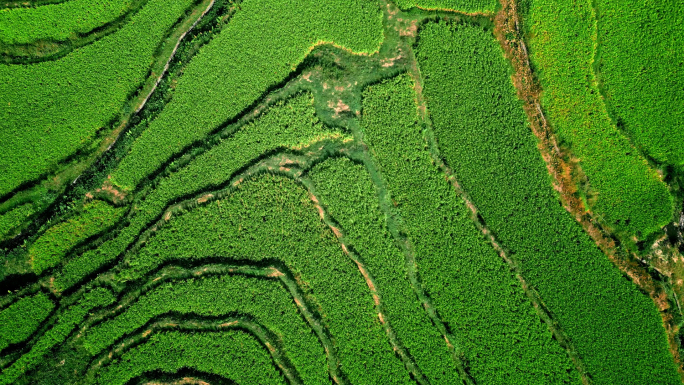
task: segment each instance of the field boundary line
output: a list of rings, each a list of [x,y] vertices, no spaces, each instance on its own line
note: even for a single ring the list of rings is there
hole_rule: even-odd
[[[369,154],[369,149],[361,138],[358,125],[353,123],[352,131],[363,149],[359,156],[349,158],[362,164],[367,171],[372,182],[376,187],[379,193],[378,199],[380,208],[388,223],[392,223],[395,226],[388,226],[391,235],[400,246],[405,258],[405,265],[410,284],[419,301],[422,305],[428,316],[444,339],[462,381],[467,385],[475,385],[474,381],[467,371],[463,354],[457,344],[457,339],[448,331],[446,326],[437,313],[436,309],[423,287],[418,277],[417,270],[417,264],[412,244],[406,237],[399,234],[396,215],[389,210],[389,197],[385,182],[382,178],[377,166]]]
[[[17,44],[8,44],[0,43],[0,51],[5,51],[0,54],[0,62],[9,65],[22,65],[53,61],[61,59],[76,50],[91,44],[107,36],[117,32],[127,24],[133,16],[139,12],[150,0],[136,0],[136,2],[124,13],[113,19],[95,27],[90,31],[83,33],[74,33],[72,30],[72,36],[77,35],[72,41],[71,36],[63,40],[43,39],[37,39],[32,42]],[[45,53],[28,54],[24,56],[10,53],[24,50],[28,51],[43,46],[49,52]]]
[[[670,352],[682,379],[684,379],[684,365],[679,350],[678,326],[676,320],[680,315],[672,314],[676,311],[668,302],[668,295],[663,283],[655,279],[636,255],[618,249],[618,241],[611,233],[604,229],[597,217],[583,202],[578,195],[578,187],[571,174],[584,175],[580,165],[574,161],[569,150],[560,148],[558,139],[544,114],[540,101],[541,87],[531,66],[518,11],[517,0],[500,0],[502,7],[496,16],[494,34],[502,48],[506,59],[510,61],[514,71],[512,77],[519,99],[524,102],[523,107],[532,131],[538,141],[537,146],[546,164],[547,169],[554,182],[553,187],[558,193],[562,205],[582,227],[597,246],[620,271],[651,298],[660,314],[667,338]]]
[[[412,47],[408,47],[411,60],[409,73],[414,83],[416,105],[418,116],[425,128],[424,138],[429,147],[431,158],[440,169],[469,210],[471,219],[477,228],[485,237],[492,247],[504,261],[521,285],[524,293],[533,306],[537,314],[547,326],[554,337],[566,352],[580,375],[584,385],[591,385],[592,381],[581,358],[569,337],[564,333],[555,317],[545,304],[536,289],[528,283],[522,274],[522,270],[516,261],[511,258],[492,232],[488,228],[479,214],[476,206],[459,183],[453,170],[449,168],[439,154],[439,149],[434,134],[426,102],[423,96],[422,76]]]
[[[171,330],[169,331],[194,332],[200,331],[207,332],[218,332],[232,329],[245,331],[258,339],[261,344],[269,351],[273,361],[292,385],[298,385],[303,384],[298,373],[289,361],[283,352],[282,343],[269,329],[250,319],[243,316],[220,318],[192,315],[192,319],[179,319],[172,316],[149,322],[137,331],[126,336],[116,343],[117,347],[102,355],[90,366],[85,375],[88,379],[92,380],[97,371],[103,366],[121,356],[129,350],[143,343],[152,335],[162,331]],[[185,313],[182,317],[188,317]]]
[[[329,227],[336,237],[344,253],[356,264],[359,271],[363,277],[371,293],[375,306],[378,318],[383,327],[391,345],[395,353],[400,357],[406,368],[415,378],[415,381],[420,384],[429,384],[428,380],[399,340],[391,326],[385,311],[381,297],[371,273],[366,267],[361,258],[355,251],[353,247],[347,243],[343,230],[339,224],[334,220],[321,203],[320,198],[316,196],[315,189],[312,181],[306,177],[299,177],[297,181],[303,185],[307,190],[309,198],[318,212],[321,221]]]
[[[146,293],[166,282],[211,276],[242,275],[267,279],[279,279],[292,298],[304,319],[317,335],[318,339],[325,351],[328,364],[328,372],[335,383],[344,384],[348,383],[340,368],[340,361],[328,330],[322,323],[318,316],[312,311],[301,289],[293,278],[287,267],[277,261],[272,261],[264,265],[241,261],[237,263],[224,262],[224,258],[215,258],[222,262],[208,263],[206,258],[202,260],[203,264],[190,268],[186,268],[172,263],[161,268],[140,279],[145,281],[137,290],[128,292],[115,303],[89,317],[80,325],[78,334],[71,341],[79,340],[86,330],[94,326],[121,314]]]

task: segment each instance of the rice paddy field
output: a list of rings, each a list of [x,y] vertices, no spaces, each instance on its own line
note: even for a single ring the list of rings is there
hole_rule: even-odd
[[[0,2],[0,384],[270,384],[621,385],[682,384],[684,375],[684,129],[684,4],[673,0],[165,0],[16,0]]]

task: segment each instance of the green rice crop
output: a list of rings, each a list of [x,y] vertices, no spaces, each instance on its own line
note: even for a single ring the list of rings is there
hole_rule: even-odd
[[[281,0],[244,0],[228,26],[193,58],[179,79],[173,99],[133,144],[130,154],[124,158],[112,177],[112,181],[125,188],[134,188],[173,155],[192,143],[199,140],[222,124],[233,119],[271,88],[282,82],[317,44],[334,43],[356,52],[369,53],[377,50],[383,38],[380,7],[376,0],[332,0],[323,2],[310,0],[297,1]]]
[[[529,13],[525,22],[530,34],[529,45],[530,56],[543,90],[541,102],[552,128],[564,145],[568,146],[579,161],[579,165],[587,177],[591,191],[589,206],[602,220],[607,227],[627,234],[626,239],[632,236],[643,239],[655,232],[673,219],[673,200],[665,184],[655,170],[650,169],[646,161],[628,139],[611,120],[600,94],[592,67],[594,58],[594,48],[597,37],[595,26],[596,20],[590,1],[560,4],[552,0],[529,0]]]
[[[60,263],[65,256],[72,248],[90,237],[99,233],[114,225],[124,212],[124,208],[116,208],[102,201],[96,200],[84,205],[82,211],[73,218],[52,226],[29,247],[28,254],[33,271],[38,275],[48,268],[53,267]]]
[[[22,224],[25,220],[27,218],[34,213],[33,205],[28,203],[19,206],[7,212],[0,215],[0,240],[6,237],[13,235],[12,230],[16,228]]]
[[[596,9],[597,34],[596,61],[593,66],[598,72],[598,77],[609,112],[620,128],[624,130],[636,146],[659,163],[684,169],[684,101],[684,51],[681,47],[684,40],[683,16],[684,3],[674,0],[648,1],[633,1],[598,0],[593,3]]]
[[[275,367],[267,350],[254,337],[243,331],[237,330],[228,330],[215,333],[210,332],[200,334],[176,332],[166,332],[152,335],[148,341],[126,352],[117,362],[102,368],[97,379],[97,383],[110,385],[125,384],[146,372],[159,371],[172,374],[182,368],[195,368],[202,371],[223,376],[232,380],[239,384],[288,384]]]
[[[333,233],[318,217],[318,212],[304,190],[290,179],[267,175],[244,181],[230,196],[198,207],[183,215],[174,217],[151,238],[138,254],[129,257],[122,264],[123,269],[117,275],[117,279],[124,280],[134,279],[167,260],[197,260],[208,257],[221,257],[231,259],[247,259],[251,261],[278,260],[283,262],[292,272],[308,298],[320,307],[319,311],[337,345],[342,368],[351,383],[381,383],[386,384],[411,383],[410,378],[401,361],[395,356],[375,311],[373,299],[363,277],[352,259],[345,255]]]
[[[162,0],[150,0],[126,25],[117,32],[81,48],[58,60],[27,65],[0,65],[0,142],[4,145],[0,156],[0,196],[5,195],[24,183],[38,178],[55,168],[59,162],[64,161],[79,150],[87,151],[98,130],[115,120],[128,98],[144,81],[159,44],[168,30],[192,4],[193,0],[182,0],[170,2]]]
[[[441,334],[431,321],[412,289],[407,274],[405,258],[393,240],[378,202],[378,192],[363,166],[352,162],[347,158],[333,158],[312,169],[309,174],[314,184],[317,197],[322,205],[328,209],[328,213],[339,223],[349,244],[358,252],[368,270],[373,274],[378,291],[384,306],[386,320],[428,380],[434,384],[448,384],[458,378],[458,372]]]
[[[92,0],[70,0],[61,4],[49,5],[33,8],[0,9],[0,45],[31,44],[39,40],[51,42],[64,41],[74,37],[88,33],[95,29],[124,15],[142,0],[116,0],[112,1]]]
[[[453,169],[464,190],[469,194],[487,226],[520,265],[524,277],[538,292],[576,348],[595,384],[640,384],[651,383],[672,384],[680,382],[676,369],[669,356],[667,343],[658,312],[649,298],[639,292],[599,250],[577,222],[560,204],[551,185],[549,176],[510,79],[510,70],[492,33],[478,25],[430,23],[422,30],[417,48],[418,61],[425,80],[424,91],[439,146],[446,163]]]
[[[146,293],[117,317],[98,324],[93,328],[87,331],[84,337],[84,346],[92,356],[115,344],[118,339],[142,327],[150,320],[167,313],[204,315],[213,317],[237,313],[251,316],[254,321],[267,328],[283,341],[283,346],[304,383],[309,384],[329,384],[326,357],[323,347],[304,319],[300,315],[291,295],[282,286],[278,280],[236,275],[223,275],[225,276],[194,279],[178,282],[169,282]]]
[[[40,325],[50,314],[54,308],[54,304],[43,292],[36,295],[22,298],[10,306],[0,312],[0,351],[4,349],[11,344],[22,342],[29,337],[37,330]]]
[[[216,188],[228,182],[231,177],[247,163],[258,158],[261,154],[281,148],[295,148],[325,138],[341,137],[341,133],[337,130],[326,129],[316,116],[311,94],[301,94],[284,102],[280,102],[264,111],[262,115],[253,122],[247,124],[212,148],[193,159],[190,163],[160,180],[153,190],[140,202],[130,218],[128,225],[113,239],[104,243],[100,248],[87,252],[68,263],[56,279],[55,286],[59,290],[66,290],[79,280],[94,271],[100,266],[116,258],[144,228],[161,215],[166,207],[180,198],[211,188]]]
[[[442,10],[448,10],[465,13],[488,12],[493,12],[498,8],[499,4],[496,0],[396,0],[395,4],[403,10],[407,10],[413,7],[417,7],[431,10],[435,9]]]
[[[0,375],[0,384],[13,384],[23,374],[30,370],[41,362],[44,356],[50,352],[54,347],[64,342],[64,341],[77,325],[79,325],[88,313],[95,308],[110,305],[115,299],[111,292],[102,288],[97,288],[85,294],[83,298],[77,304],[73,305],[60,314],[55,325],[42,336],[38,340],[31,348],[29,352],[23,355],[10,366],[4,369]]]
[[[452,342],[464,355],[469,365],[469,373],[477,384],[540,384],[577,382],[577,377],[566,354],[554,340],[545,325],[541,323],[533,308],[505,263],[489,245],[470,219],[466,206],[438,168],[433,164],[419,124],[411,81],[405,74],[367,88],[364,92],[362,121],[363,138],[377,161],[391,197],[403,222],[403,229],[414,247],[417,266],[424,287],[456,340]]]

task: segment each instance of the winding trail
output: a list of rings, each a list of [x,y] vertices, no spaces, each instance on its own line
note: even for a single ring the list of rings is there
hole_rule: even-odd
[[[316,196],[315,189],[312,182],[307,178],[298,178],[298,181],[304,185],[308,191],[310,199],[319,213],[321,220],[330,228],[337,238],[343,251],[348,257],[354,261],[363,277],[370,291],[374,301],[379,320],[383,326],[394,351],[401,359],[407,369],[414,377],[416,382],[420,384],[429,384],[428,380],[425,376],[399,340],[391,326],[383,306],[382,300],[374,279],[371,273],[366,267],[361,258],[354,250],[352,246],[348,244],[339,224],[328,214],[320,203],[320,199]]]
[[[310,198],[316,207],[324,223],[329,226],[338,239],[344,253],[354,261],[365,280],[371,292],[379,318],[393,348],[408,370],[420,384],[430,384],[396,336],[388,321],[374,280],[361,259],[346,242],[338,224],[322,208],[309,180],[300,176],[304,171],[335,153],[347,156],[355,150],[355,145],[342,139],[331,143],[336,144],[336,149],[332,150],[317,142],[301,150],[302,156],[285,152],[260,161],[232,178],[228,186],[224,189],[197,192],[196,196],[168,207],[162,215],[160,220],[143,232],[136,243],[126,254],[135,254],[152,234],[157,231],[176,214],[230,195],[245,179],[267,172],[288,177],[301,184],[309,193]],[[296,282],[288,282],[282,272],[275,272],[293,294],[298,306],[309,323],[317,333],[329,356],[329,368],[331,376],[336,383],[348,383],[339,368],[339,359],[334,352],[330,337],[323,332],[324,328],[303,303],[304,298],[298,290]],[[92,326],[107,315],[119,314],[124,305],[120,303],[115,309],[104,312],[88,321],[86,327]],[[149,283],[150,288],[161,282],[163,274]],[[129,304],[138,294],[136,293],[126,297],[125,304]]]

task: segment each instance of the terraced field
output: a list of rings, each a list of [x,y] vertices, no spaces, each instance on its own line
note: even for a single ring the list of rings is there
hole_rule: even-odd
[[[103,2],[37,0],[0,2],[0,180],[0,384],[678,384],[683,380],[680,294],[684,296],[683,171],[677,144],[682,77],[666,75],[680,67],[672,16],[679,8],[673,1],[623,14],[615,1],[560,2],[553,0],[396,0],[269,1],[265,0],[126,0]],[[663,49],[632,50],[623,40],[631,34]],[[659,34],[634,33],[647,18]]]

